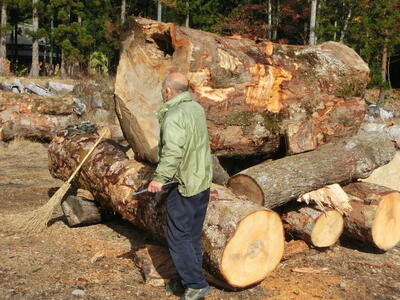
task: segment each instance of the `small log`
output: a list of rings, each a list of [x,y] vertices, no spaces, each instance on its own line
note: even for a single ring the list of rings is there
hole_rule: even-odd
[[[336,243],[343,231],[344,225],[344,221],[342,215],[335,210],[328,209],[324,212],[315,208],[309,207],[303,207],[295,211],[292,211],[282,216],[282,220],[290,226],[285,226],[285,231],[293,235],[302,239],[308,243],[313,245],[316,247],[329,247]]]
[[[66,200],[62,202],[61,206],[69,227],[73,227],[82,226],[96,224],[101,222],[105,219],[104,216],[95,202],[86,199],[81,197],[75,196],[68,196]]]
[[[345,235],[370,244],[382,250],[387,250],[395,246],[400,240],[400,192],[389,188],[370,183],[362,182],[356,182],[343,187],[344,191],[352,197],[350,203],[353,209],[351,213],[345,217]]]
[[[144,279],[145,283],[157,287],[163,286],[172,279],[180,278],[176,270],[169,252],[166,247],[155,245],[144,245],[146,246],[135,252],[135,263],[141,271]],[[227,290],[232,290],[232,287],[228,285],[223,281],[213,276],[205,270],[203,268],[203,273],[207,281],[217,287]]]
[[[246,196],[249,200],[269,208],[278,207],[304,194],[330,184],[351,182],[359,178],[367,178],[373,170],[391,161],[395,154],[395,149],[391,141],[379,135],[357,136],[334,143],[324,145],[313,151],[292,156],[288,156],[274,161],[267,161],[247,169],[235,175],[229,179],[228,184],[235,193]]]
[[[176,270],[171,257],[167,248],[161,246],[153,245],[144,245],[146,246],[140,249],[135,252],[134,260],[137,267],[141,270],[145,283],[151,285],[155,287],[163,287],[166,283],[172,279],[179,278],[179,276]]]
[[[369,67],[354,50],[341,43],[327,42],[314,46],[299,46],[275,44],[268,41],[258,42],[243,38],[234,38],[177,26],[172,23],[163,23],[141,18],[131,18],[125,24],[126,30],[122,35],[121,54],[115,82],[115,96],[116,109],[124,134],[140,160],[156,162],[159,133],[159,124],[153,112],[163,103],[160,93],[161,83],[170,71],[184,72],[189,78],[194,99],[202,105],[206,113],[212,152],[219,156],[271,155],[277,152],[282,140],[282,133],[286,132],[290,153],[305,152],[327,142],[354,135],[363,119],[365,108],[365,102],[360,98],[369,80]]]
[[[278,264],[283,254],[284,241],[282,224],[278,215],[274,212],[263,208],[249,201],[242,200],[237,197],[227,188],[214,184],[211,189],[210,202],[208,208],[202,236],[204,251],[204,267],[214,276],[220,279],[233,288],[243,288],[257,283],[264,279]],[[133,198],[133,193],[145,187],[151,178],[154,171],[153,167],[128,159],[123,150],[113,142],[108,140],[99,144],[83,167],[75,183],[79,187],[89,190],[104,208],[116,212],[135,225],[145,229],[151,233],[154,238],[164,241],[166,229],[166,209],[165,204],[166,192],[154,195],[149,192]],[[98,137],[91,135],[81,135],[70,138],[59,136],[54,139],[49,146],[49,166],[51,174],[58,179],[66,180],[77,166],[84,155],[93,145]]]
[[[25,86],[25,91],[36,94],[37,95],[41,96],[45,96],[49,97],[54,96],[50,91],[43,87],[35,83],[32,82]]]
[[[73,85],[66,84],[57,82],[49,81],[48,83],[48,87],[50,91],[57,93],[55,94],[59,94],[72,93],[73,91],[75,86]]]

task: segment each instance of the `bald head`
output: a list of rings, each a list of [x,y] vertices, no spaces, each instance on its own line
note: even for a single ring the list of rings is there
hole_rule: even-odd
[[[188,91],[189,85],[188,80],[184,74],[177,72],[172,72],[167,76],[163,82],[162,89],[162,93],[164,101],[167,101],[180,94],[184,92]]]

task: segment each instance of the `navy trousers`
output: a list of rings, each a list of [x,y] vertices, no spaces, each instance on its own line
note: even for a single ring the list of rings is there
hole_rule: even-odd
[[[177,187],[173,187],[170,192],[167,199],[167,223],[168,227],[166,236],[170,253],[177,271],[181,278],[183,285],[195,289],[206,288],[208,284],[202,273],[202,251],[201,234],[209,200],[210,188],[196,195],[189,197],[182,196],[178,191]]]

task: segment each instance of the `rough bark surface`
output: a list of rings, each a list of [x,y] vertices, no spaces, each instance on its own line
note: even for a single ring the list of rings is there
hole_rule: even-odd
[[[233,287],[244,287],[260,281],[275,268],[283,253],[283,231],[281,222],[278,215],[249,201],[241,200],[225,187],[213,185],[202,237],[204,248],[204,260],[205,266],[210,273],[222,279]],[[155,194],[145,193],[133,199],[131,194],[145,187],[152,177],[153,167],[132,160],[128,160],[124,152],[113,142],[109,140],[98,144],[91,157],[83,166],[75,183],[80,187],[90,191],[101,206],[118,213],[125,219],[151,232],[154,237],[163,241],[166,230],[166,210],[165,206],[166,192]],[[66,180],[96,140],[96,136],[83,135],[70,138],[59,136],[54,139],[49,146],[49,168],[52,175],[57,178]],[[252,228],[252,234],[259,235],[256,240],[252,240],[247,244],[243,241],[244,246],[231,249],[232,241],[237,241],[242,236],[246,239],[249,233],[244,233],[242,228],[249,226],[249,219],[255,218],[258,225]],[[252,276],[257,273],[256,280],[241,279],[237,281],[232,273],[237,274],[241,277]],[[224,269],[233,256],[237,264],[231,269]],[[257,263],[257,257],[261,257],[264,264]],[[224,255],[227,247],[231,247],[228,251],[229,255]],[[242,266],[240,259],[246,262],[246,267]],[[248,266],[255,262],[256,267]]]
[[[362,182],[356,182],[343,187],[344,191],[350,195],[353,199],[350,203],[353,209],[351,213],[345,217],[345,234],[351,237],[370,244],[382,250],[387,250],[395,246],[400,240],[400,192],[386,187],[370,183]]]
[[[72,97],[44,97],[26,94],[16,94],[9,92],[2,92],[0,95],[0,140],[6,141],[17,137],[32,138],[50,141],[56,134],[56,132],[66,127],[73,115],[73,102]]]
[[[330,42],[310,47],[281,45],[264,42],[258,43],[241,37],[223,37],[214,34],[145,19],[137,18],[127,22],[126,33],[123,37],[122,47],[115,88],[117,111],[124,134],[140,159],[145,159],[153,162],[157,161],[157,147],[159,135],[159,126],[154,113],[161,104],[161,83],[170,71],[181,71],[189,77],[194,98],[204,107],[206,113],[212,151],[219,156],[262,154],[271,154],[277,151],[283,131],[291,131],[286,135],[290,152],[295,153],[310,150],[323,143],[355,134],[365,112],[364,103],[360,98],[368,81],[369,68],[353,50],[342,44]]]
[[[357,136],[337,142],[324,145],[313,151],[283,158],[273,161],[268,161],[247,169],[231,177],[228,183],[235,193],[244,195],[250,200],[269,208],[273,208],[284,204],[306,193],[334,183],[347,183],[360,178],[367,178],[373,170],[391,161],[395,154],[395,147],[391,141],[378,135],[362,136]]]

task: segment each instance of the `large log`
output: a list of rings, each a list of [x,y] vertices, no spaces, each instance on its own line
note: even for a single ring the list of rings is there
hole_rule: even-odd
[[[204,263],[207,270],[215,276],[223,280],[232,287],[242,288],[256,283],[264,279],[278,264],[283,254],[284,241],[282,224],[278,215],[249,201],[241,200],[229,190],[223,186],[213,185],[202,236],[204,251]],[[132,199],[133,193],[145,187],[152,176],[153,167],[141,163],[133,160],[128,160],[124,152],[113,142],[108,140],[100,143],[83,167],[75,184],[82,188],[90,191],[103,207],[118,213],[130,222],[147,230],[156,238],[163,240],[166,230],[166,211],[165,204],[166,192],[155,195],[147,193]],[[66,180],[79,163],[83,156],[93,145],[96,139],[94,135],[81,135],[70,138],[59,136],[54,139],[49,146],[49,168],[52,175],[57,178]]]
[[[356,182],[343,187],[344,191],[354,198],[350,202],[353,209],[351,213],[345,217],[345,234],[351,237],[370,244],[382,250],[387,250],[395,246],[400,242],[400,192],[389,188],[370,183],[362,182]]]
[[[379,135],[357,136],[333,143],[326,144],[313,151],[286,157],[273,161],[268,161],[249,168],[235,175],[229,179],[228,184],[236,194],[244,195],[250,200],[269,208],[273,208],[284,204],[306,193],[320,188],[326,185],[336,183],[348,183],[359,178],[367,178],[373,170],[391,161],[395,154],[395,148],[391,141]]]
[[[171,23],[160,23],[140,18],[132,19],[126,24],[126,31],[122,39],[122,47],[115,85],[116,107],[121,126],[126,138],[140,159],[156,162],[159,127],[154,111],[161,105],[161,83],[170,71],[181,71],[189,77],[193,96],[206,110],[212,152],[220,156],[263,154],[268,155],[276,152],[282,140],[281,135],[284,131],[289,152],[297,153],[315,149],[318,145],[355,134],[363,118],[365,110],[364,103],[360,98],[368,81],[369,68],[354,50],[340,43],[328,42],[315,46],[297,46],[281,45],[235,37],[224,37],[214,34],[177,26]]]
[[[17,137],[31,138],[49,141],[56,135],[56,132],[64,128],[70,123],[73,116],[73,110],[74,106],[72,97],[45,97],[27,94],[16,94],[9,92],[2,92],[0,95],[0,140],[7,141]]]

